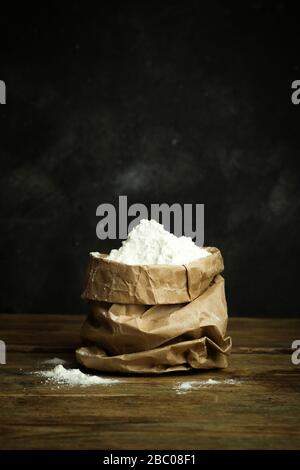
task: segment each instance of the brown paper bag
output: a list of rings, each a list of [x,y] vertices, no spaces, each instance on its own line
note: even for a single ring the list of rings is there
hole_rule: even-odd
[[[90,313],[82,328],[82,338],[84,346],[75,351],[78,362],[87,367],[101,371],[135,373],[161,373],[194,369],[222,368],[227,366],[227,360],[226,355],[231,351],[231,339],[225,337],[227,324],[227,309],[224,288],[224,280],[222,276],[217,275],[203,293],[189,303],[150,306],[131,304],[113,304],[90,300]],[[209,272],[201,271],[200,282],[211,274],[211,265],[206,263]],[[213,257],[209,257],[202,260],[207,260]],[[192,284],[196,284],[194,278]]]
[[[173,266],[167,265],[128,265],[107,259],[107,255],[96,253],[90,253],[90,260],[87,272],[85,289],[82,295],[83,299],[103,301],[111,303],[132,304],[155,305],[177,304],[192,301],[204,292],[210,284],[215,276],[223,271],[224,267],[222,255],[218,249],[213,247],[208,247],[207,250],[211,252],[210,256],[192,262],[186,265]]]

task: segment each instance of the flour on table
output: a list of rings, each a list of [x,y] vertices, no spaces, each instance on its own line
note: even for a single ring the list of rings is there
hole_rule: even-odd
[[[63,365],[59,364],[49,371],[41,371],[35,372],[35,374],[45,378],[48,383],[72,385],[84,386],[97,385],[109,385],[120,382],[118,379],[106,378],[108,377],[93,376],[82,372],[78,369],[66,369]]]
[[[43,364],[56,365],[63,365],[67,363],[67,361],[63,359],[56,357],[54,357],[54,358],[43,361]]]
[[[143,219],[129,234],[127,240],[123,241],[121,248],[112,250],[106,259],[108,259],[124,263],[130,265],[151,265],[156,264],[179,265],[183,265],[198,259],[212,255],[208,251],[203,248],[197,246],[190,237],[181,236],[177,237],[169,232],[160,224],[154,220],[149,220]]]
[[[192,390],[195,389],[203,388],[215,385],[233,385],[238,384],[241,382],[239,380],[233,379],[218,380],[214,379],[206,379],[208,380],[191,381],[187,381],[179,383],[176,384],[174,388],[177,394],[182,394]]]

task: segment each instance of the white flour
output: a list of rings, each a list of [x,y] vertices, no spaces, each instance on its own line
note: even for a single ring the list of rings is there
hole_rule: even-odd
[[[208,380],[194,381],[187,381],[176,384],[174,388],[177,394],[182,394],[192,390],[195,389],[203,388],[214,385],[233,385],[238,384],[241,382],[239,380],[233,379],[218,380],[214,379],[206,379]]]
[[[43,364],[58,365],[63,365],[67,363],[68,362],[63,359],[57,358],[59,357],[55,357],[52,359],[50,359],[43,361]]]
[[[53,382],[54,384],[58,384],[77,385],[81,386],[98,385],[98,384],[105,385],[109,385],[120,382],[118,379],[113,379],[104,377],[94,376],[82,373],[79,369],[65,369],[63,365],[59,364],[50,371],[39,371],[34,373],[38,375],[47,379],[47,382]]]
[[[143,219],[129,234],[127,239],[122,243],[122,247],[117,250],[112,250],[107,258],[130,265],[144,264],[145,265],[159,264],[178,265],[186,264],[197,259],[209,256],[210,254],[208,251],[195,245],[191,238],[183,236],[178,237],[165,230],[163,226],[154,220],[149,220]]]

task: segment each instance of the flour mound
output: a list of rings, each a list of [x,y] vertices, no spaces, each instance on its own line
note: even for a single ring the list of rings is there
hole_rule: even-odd
[[[47,379],[47,382],[52,382],[56,384],[61,384],[74,385],[85,386],[101,384],[102,385],[108,385],[119,382],[119,380],[104,377],[94,376],[82,373],[79,369],[68,369],[64,368],[64,366],[60,364],[55,367],[49,371],[40,371],[35,373]]]
[[[130,265],[151,265],[155,264],[178,265],[183,265],[198,259],[212,255],[208,251],[197,246],[190,237],[181,236],[177,237],[169,232],[160,224],[154,220],[149,220],[143,219],[129,234],[127,239],[122,244],[121,248],[112,250],[109,255],[108,259],[124,263]]]

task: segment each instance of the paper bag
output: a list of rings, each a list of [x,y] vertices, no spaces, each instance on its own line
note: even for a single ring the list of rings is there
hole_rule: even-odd
[[[226,337],[227,317],[227,309],[224,288],[224,280],[222,276],[218,275],[210,281],[208,286],[201,294],[189,302],[175,304],[171,301],[169,305],[155,305],[119,304],[102,302],[95,300],[90,300],[90,313],[82,328],[81,336],[84,345],[76,351],[76,356],[79,363],[89,368],[102,371],[131,373],[152,374],[198,369],[222,368],[227,366],[227,356],[231,349],[231,339]],[[211,275],[211,266],[208,262],[204,264],[209,268],[207,272],[202,270],[198,281],[203,284],[203,280],[207,281]],[[197,264],[194,273],[200,271]],[[192,284],[196,286],[196,281],[193,277]],[[211,257],[202,260],[207,260]]]
[[[90,253],[90,259],[87,272],[85,289],[82,295],[82,299],[102,301],[110,303],[154,305],[177,304],[192,301],[203,293],[210,284],[215,276],[223,271],[224,267],[222,255],[217,248],[207,248],[211,255],[197,260],[185,265],[172,266],[168,265],[128,265],[107,259],[107,255],[96,253]]]

